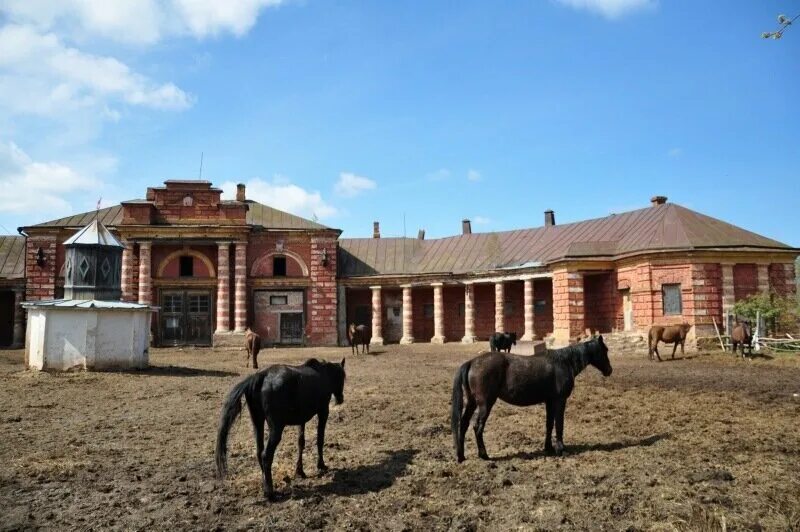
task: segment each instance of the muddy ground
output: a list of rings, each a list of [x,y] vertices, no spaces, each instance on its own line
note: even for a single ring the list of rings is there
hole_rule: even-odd
[[[0,528],[141,529],[304,529],[679,530],[718,529],[723,521],[729,530],[783,530],[800,527],[800,397],[800,359],[787,356],[746,362],[726,355],[701,353],[658,364],[641,357],[611,357],[615,373],[607,380],[590,367],[581,376],[567,408],[565,439],[568,455],[562,458],[543,456],[544,412],[541,406],[524,409],[497,404],[487,425],[486,440],[492,462],[478,460],[471,430],[467,442],[467,462],[456,465],[448,424],[452,376],[457,365],[478,350],[454,344],[442,345],[389,346],[370,356],[350,357],[347,349],[282,349],[262,352],[261,363],[299,362],[311,356],[339,359],[348,354],[345,404],[333,408],[327,434],[326,457],[330,472],[316,476],[315,423],[307,427],[306,480],[293,478],[297,429],[288,428],[277,454],[274,475],[281,497],[278,503],[263,502],[249,419],[241,418],[232,433],[229,479],[215,482],[212,460],[217,419],[224,394],[245,373],[241,351],[153,349],[151,369],[142,372],[49,374],[24,371],[21,351],[0,351]]]

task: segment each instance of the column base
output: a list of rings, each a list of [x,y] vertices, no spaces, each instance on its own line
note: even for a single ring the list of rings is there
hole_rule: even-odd
[[[475,336],[464,336],[461,341],[461,343],[466,344],[473,344],[477,342],[477,337]]]
[[[233,332],[240,333],[245,333],[247,328],[245,327],[236,327]]]
[[[532,334],[525,333],[518,341],[528,342],[535,341],[537,338],[535,334],[536,333],[530,333]]]
[[[401,338],[399,343],[404,345],[409,344],[413,344],[415,340],[413,337],[405,337],[405,336]]]
[[[384,339],[381,337],[375,337],[373,336],[370,341],[370,346],[383,346],[384,344]]]
[[[446,340],[444,336],[435,336],[431,338],[430,343],[435,344],[444,344]]]

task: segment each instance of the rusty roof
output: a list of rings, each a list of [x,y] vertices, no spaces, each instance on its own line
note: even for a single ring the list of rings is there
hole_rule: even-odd
[[[331,228],[316,222],[274,208],[251,200],[246,200],[248,209],[245,222],[249,225],[271,229],[308,230],[327,230]],[[37,224],[30,227],[39,228],[76,228],[85,226],[96,218],[102,224],[108,227],[114,227],[122,225],[122,205],[114,206],[61,218]],[[147,203],[153,203],[147,200],[136,199],[128,202]],[[239,203],[234,200],[227,200],[222,203]]]
[[[25,271],[25,238],[21,236],[4,235],[0,235],[0,279],[23,279]]]
[[[379,275],[463,273],[546,264],[568,258],[614,258],[647,251],[687,250],[717,248],[750,248],[791,251],[795,248],[675,204],[669,203],[600,218],[553,226],[497,232],[477,233],[427,240],[408,238],[361,238],[340,240],[339,272],[342,277]]]

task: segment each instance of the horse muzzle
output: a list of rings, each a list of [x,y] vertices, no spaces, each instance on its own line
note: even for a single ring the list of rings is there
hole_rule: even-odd
[[[602,373],[604,377],[608,377],[612,374],[613,370],[611,366],[609,366],[603,370]]]
[[[344,401],[343,396],[335,396],[334,399],[336,405],[341,405],[343,402]]]

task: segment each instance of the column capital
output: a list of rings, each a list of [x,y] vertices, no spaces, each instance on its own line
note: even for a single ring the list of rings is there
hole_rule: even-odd
[[[233,243],[230,241],[217,241],[216,244],[220,247],[228,247]]]
[[[444,283],[442,282],[434,282],[430,284],[430,286],[435,288],[438,287],[443,287],[444,285]]]
[[[414,285],[412,284],[402,284],[398,286],[403,289],[410,289],[414,287]]]
[[[383,289],[381,285],[372,285],[374,286],[370,286],[369,288],[374,291]]]

